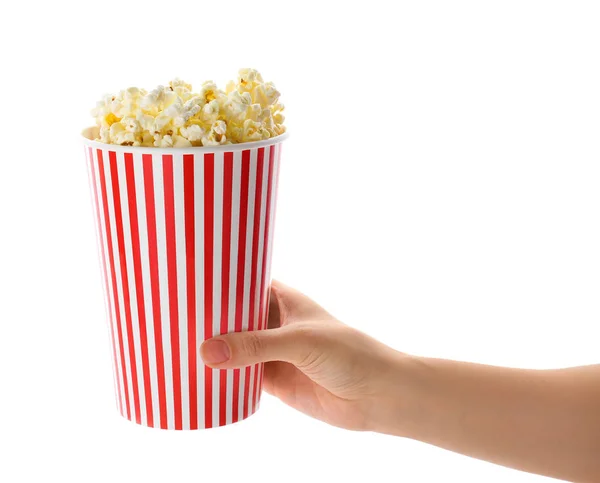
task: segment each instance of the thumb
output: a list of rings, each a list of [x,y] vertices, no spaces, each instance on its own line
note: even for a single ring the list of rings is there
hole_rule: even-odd
[[[314,339],[306,330],[299,330],[291,326],[274,329],[233,333],[215,337],[204,342],[200,348],[200,354],[205,364],[213,368],[224,369],[238,368],[263,362],[274,361],[282,361],[291,363],[300,367],[312,354],[316,346]]]

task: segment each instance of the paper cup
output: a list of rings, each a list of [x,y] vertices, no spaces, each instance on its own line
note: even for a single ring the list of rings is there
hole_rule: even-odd
[[[204,340],[223,333],[266,329],[276,198],[283,135],[260,142],[213,147],[166,149],[109,145],[93,141],[96,136],[95,128],[88,128],[83,133],[98,235],[101,266],[107,306],[117,405],[121,415],[139,424],[162,429],[198,429],[226,425],[246,418],[257,410],[261,396],[263,365],[259,364],[239,370],[214,370],[204,366],[199,355],[199,347]]]

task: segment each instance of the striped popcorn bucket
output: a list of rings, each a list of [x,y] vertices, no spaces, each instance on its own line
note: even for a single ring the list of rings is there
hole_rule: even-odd
[[[263,364],[236,370],[219,370],[206,367],[199,356],[199,346],[206,339],[227,332],[266,329],[276,197],[283,136],[259,142],[228,146],[166,149],[109,145],[93,141],[96,131],[89,127],[83,134],[96,223],[107,311],[117,406],[122,416],[139,424],[162,429],[198,429],[226,425],[244,419],[256,411],[260,403],[263,375]]]

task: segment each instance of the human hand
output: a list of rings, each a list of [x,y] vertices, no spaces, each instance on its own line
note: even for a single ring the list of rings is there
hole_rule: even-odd
[[[207,365],[220,369],[239,368],[265,361],[264,389],[289,405],[313,417],[346,429],[375,431],[415,439],[474,457],[522,470],[572,481],[600,481],[599,446],[598,441],[600,393],[600,365],[546,371],[506,368],[411,356],[396,351],[339,321],[306,296],[278,282],[272,282],[268,330],[227,334],[205,341],[201,347],[201,356]]]
[[[366,335],[340,322],[305,295],[279,282],[274,281],[271,290],[268,330],[227,334],[205,341],[201,347],[201,355],[206,365],[218,369],[240,368],[265,361],[264,389],[292,407],[306,414],[336,426],[356,430],[377,430],[389,416],[385,409],[396,410],[397,400],[386,406],[396,374],[396,368],[403,355]]]

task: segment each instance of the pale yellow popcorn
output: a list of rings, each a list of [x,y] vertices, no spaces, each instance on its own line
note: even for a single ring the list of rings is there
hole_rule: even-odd
[[[224,135],[226,132],[226,123],[223,121],[216,121],[213,125],[211,129],[214,132],[219,135]]]
[[[268,132],[263,127],[261,123],[248,119],[244,122],[242,138],[243,142],[257,141],[263,139],[269,138],[270,136]]]
[[[249,93],[240,94],[238,91],[234,91],[228,95],[226,100],[223,101],[223,107],[226,117],[232,122],[243,122],[246,118],[248,109],[249,109],[252,101]]]
[[[164,99],[162,103],[162,106],[163,110],[168,108],[172,105],[177,102],[181,102],[181,98],[179,96],[177,92],[169,90],[165,90],[164,95]]]
[[[170,127],[172,121],[171,117],[165,114],[160,114],[160,115],[156,117],[154,121],[153,130],[155,133],[159,133],[166,130]]]
[[[154,124],[155,118],[152,116],[141,112],[137,114],[137,120],[140,125],[142,129],[142,131],[152,131]]]
[[[185,109],[189,110],[197,106],[201,108],[206,104],[206,103],[205,99],[201,96],[199,95],[195,95],[189,99],[185,104],[184,107]]]
[[[246,113],[246,119],[250,119],[254,121],[259,121],[263,110],[260,104],[252,104],[249,108]]]
[[[125,131],[125,127],[120,123],[114,123],[110,126],[109,130],[110,138],[115,137],[120,133],[124,132]]]
[[[205,104],[202,110],[203,112],[203,119],[208,122],[212,124],[216,121],[219,115],[220,109],[219,100],[215,99]]]
[[[144,132],[141,138],[141,146],[153,146],[154,144],[154,137],[151,133],[147,132]]]
[[[270,109],[263,109],[260,115],[258,120],[269,133],[271,137],[274,136],[274,129],[275,129],[273,117]]]
[[[243,134],[243,126],[233,122],[229,122],[227,126],[226,136],[229,142],[238,143],[242,142]]]
[[[256,86],[263,83],[263,79],[259,72],[254,69],[246,68],[240,70],[238,76],[238,90],[243,91],[251,92]]]
[[[126,131],[134,133],[138,133],[143,131],[142,130],[140,123],[134,118],[130,117],[125,117],[121,120],[120,124],[124,127]]]
[[[183,87],[190,91],[193,89],[192,88],[191,84],[186,83],[182,80],[178,78],[176,78],[171,81],[170,80],[169,86],[174,89],[177,87]]]
[[[283,105],[279,103],[280,94],[272,83],[265,83],[259,72],[253,69],[240,69],[237,81],[230,81],[222,92],[213,81],[204,82],[196,93],[191,85],[179,79],[174,79],[166,86],[160,86],[148,92],[135,87],[128,88],[114,95],[104,96],[92,111],[99,129],[98,140],[105,143],[132,146],[178,147],[209,146],[257,141],[285,133],[283,110]]]
[[[159,86],[153,90],[145,96],[141,101],[141,108],[148,114],[152,114],[156,115],[160,109],[160,107],[164,99],[164,92],[165,88],[163,86]]]
[[[136,141],[135,134],[132,132],[127,131],[124,125],[120,123],[113,123],[109,131],[111,139],[115,140],[115,144],[126,145],[132,145]]]
[[[173,100],[163,111],[163,115],[164,115],[170,118],[174,118],[181,114],[184,109],[183,102],[180,97],[176,96]]]
[[[100,137],[96,140],[98,140],[104,143],[110,144],[111,142],[110,134],[109,130],[105,129],[101,129],[100,132]]]
[[[135,87],[130,87],[124,91],[124,97],[127,99],[136,99],[140,97],[143,93],[143,90],[141,90]]]
[[[280,125],[284,123],[285,118],[281,110],[280,110],[273,113],[273,119],[274,123]]]
[[[272,82],[258,85],[252,90],[252,96],[253,102],[261,105],[261,107],[266,108],[277,103],[278,98],[279,100],[280,93],[276,89]]]
[[[200,91],[200,95],[207,103],[218,98],[223,94],[217,87],[215,83],[211,81],[206,81],[202,86]]]
[[[205,134],[205,130],[198,125],[192,125],[188,127],[184,127],[180,128],[180,134],[189,141],[193,143],[194,142],[198,142],[202,139]]]
[[[184,137],[182,136],[175,135],[171,137],[174,139],[173,146],[174,147],[178,148],[181,147],[191,147],[192,143]]]
[[[192,96],[191,89],[192,91],[192,86],[177,78],[173,80],[169,83],[170,89],[176,93],[184,102],[188,100]]]
[[[210,131],[206,135],[202,137],[202,146],[214,146],[218,145],[225,144],[227,140],[226,138],[227,126],[224,121],[216,121],[211,127]]]
[[[155,135],[155,140],[154,145],[157,147],[165,148],[169,148],[173,147],[174,142],[172,137],[171,135],[167,135],[163,136],[157,135],[156,137]]]

